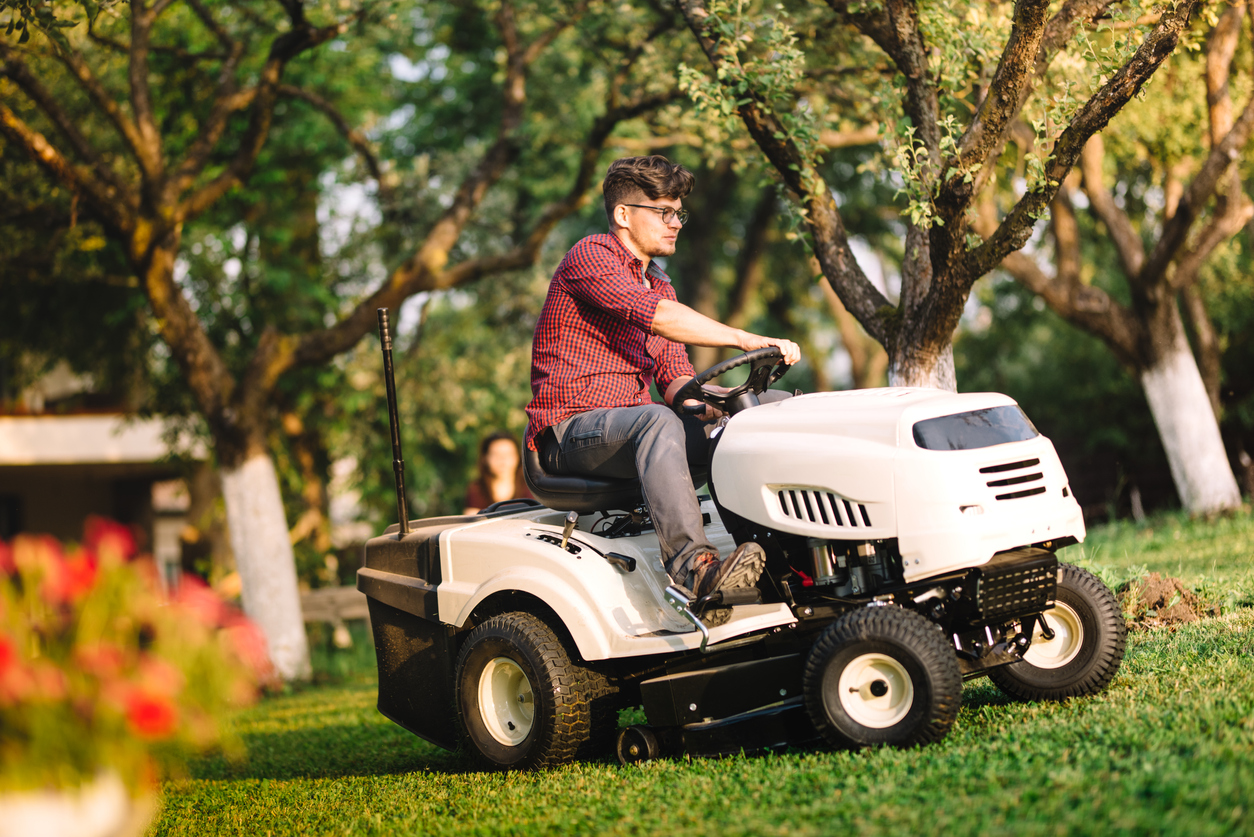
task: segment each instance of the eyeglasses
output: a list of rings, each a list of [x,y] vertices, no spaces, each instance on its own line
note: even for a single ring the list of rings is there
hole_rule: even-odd
[[[663,223],[669,225],[673,219],[677,218],[680,225],[683,226],[689,218],[689,212],[685,209],[676,210],[670,207],[662,207],[646,205],[622,204],[625,206],[648,209],[660,212]]]

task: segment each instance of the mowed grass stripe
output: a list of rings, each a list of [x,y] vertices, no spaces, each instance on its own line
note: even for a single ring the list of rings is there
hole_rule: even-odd
[[[916,834],[1099,835],[1142,834],[1215,835],[1254,833],[1254,609],[1239,605],[1220,618],[1132,635],[1124,667],[1109,689],[1099,696],[1062,703],[1020,704],[1007,700],[986,679],[967,684],[962,711],[948,740],[937,746],[908,751],[800,752],[720,759],[666,760],[626,769],[609,762],[578,764],[539,774],[470,772],[468,763],[401,730],[374,711],[375,687],[371,676],[272,698],[248,711],[238,722],[249,756],[236,764],[217,757],[195,763],[191,780],[165,787],[164,809],[150,834],[306,834],[523,835],[538,834],[847,835]],[[1254,590],[1254,526],[1247,515],[1223,523],[1214,539],[1200,536],[1206,527],[1178,518],[1158,518],[1140,530],[1095,531],[1084,549],[1098,548],[1094,562],[1118,570],[1150,562],[1126,544],[1157,543],[1163,560],[1198,568],[1193,575],[1166,568],[1192,586],[1222,577]]]

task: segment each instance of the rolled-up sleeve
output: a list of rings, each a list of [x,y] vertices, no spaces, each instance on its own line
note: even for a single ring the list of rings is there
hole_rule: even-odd
[[[594,243],[573,249],[556,275],[574,298],[603,310],[637,327],[650,334],[657,306],[664,297],[656,291],[648,288],[629,275],[621,259],[602,245]]]
[[[662,350],[656,360],[656,380],[659,393],[665,394],[670,385],[677,379],[685,376],[696,377],[684,345],[666,339]]]

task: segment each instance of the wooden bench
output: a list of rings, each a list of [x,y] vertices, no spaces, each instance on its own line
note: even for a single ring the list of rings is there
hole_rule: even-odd
[[[322,622],[331,624],[333,629],[333,642],[337,648],[347,648],[352,646],[352,637],[345,624],[347,620],[365,619],[369,628],[369,614],[366,596],[353,586],[339,586],[311,590],[301,594],[301,605],[304,622]]]

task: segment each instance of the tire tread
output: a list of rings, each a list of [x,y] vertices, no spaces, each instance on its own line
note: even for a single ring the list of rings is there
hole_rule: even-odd
[[[535,722],[540,725],[541,740],[536,743],[536,748],[514,767],[526,769],[544,769],[573,761],[592,736],[592,696],[584,667],[574,662],[575,657],[558,634],[537,616],[519,610],[491,617],[475,628],[460,652],[456,667],[459,689],[463,664],[480,638],[493,635],[511,642],[520,648],[530,647],[539,662],[538,676],[543,682],[532,686],[537,690],[545,688],[545,683],[561,688],[545,698],[553,701],[552,719],[537,717]],[[460,696],[457,702],[458,721],[463,737],[470,738]],[[493,768],[504,767],[487,758],[469,741],[469,751],[487,766]]]
[[[827,716],[820,685],[829,658],[848,644],[859,642],[889,642],[911,650],[918,655],[924,668],[933,678],[928,720],[903,738],[891,742],[893,746],[905,748],[937,742],[944,739],[956,718],[961,703],[962,679],[954,653],[939,626],[917,613],[897,607],[876,607],[851,611],[829,626],[815,643],[807,659],[803,677],[805,701],[809,715],[816,728],[831,745],[842,747],[866,746],[866,742],[854,740],[837,728]]]
[[[1125,652],[1127,628],[1118,601],[1102,581],[1086,570],[1070,564],[1059,563],[1062,574],[1070,588],[1095,607],[1094,617],[1100,628],[1103,624],[1113,629],[1107,633],[1099,631],[1099,644],[1081,679],[1059,686],[1046,686],[1030,682],[1021,675],[1028,671],[1042,671],[1025,662],[1016,663],[989,670],[989,678],[1004,694],[1022,701],[1060,700],[1097,694],[1107,687],[1119,669]]]

